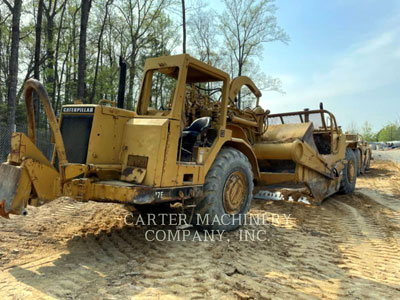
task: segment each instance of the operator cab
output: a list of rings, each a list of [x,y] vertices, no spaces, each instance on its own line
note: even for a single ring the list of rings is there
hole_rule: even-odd
[[[169,139],[176,139],[177,149],[176,156],[178,163],[198,163],[198,148],[211,148],[217,136],[219,131],[226,122],[226,111],[222,110],[227,100],[227,93],[229,81],[229,76],[224,72],[201,62],[186,55],[176,57],[176,65],[170,60],[161,63],[159,58],[153,61],[148,59],[136,112],[138,118],[166,119],[174,123],[179,121],[179,133],[174,136],[170,135]],[[179,63],[179,58],[185,58],[186,68]]]
[[[199,137],[201,142],[202,137],[207,130],[210,129],[211,125],[211,117],[202,117],[195,120],[194,120],[190,126],[185,128],[182,133],[182,150],[186,153],[191,153],[196,142]],[[211,144],[213,143],[208,143]]]

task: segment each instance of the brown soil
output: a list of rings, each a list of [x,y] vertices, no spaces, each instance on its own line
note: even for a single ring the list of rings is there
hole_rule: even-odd
[[[369,172],[358,179],[356,192],[352,195],[336,195],[326,200],[321,206],[313,207],[292,203],[254,200],[250,214],[254,217],[264,214],[270,218],[274,214],[280,214],[280,219],[273,218],[274,224],[244,226],[238,231],[224,234],[222,241],[178,241],[150,242],[145,239],[146,230],[177,230],[172,226],[126,226],[123,220],[126,212],[121,206],[98,203],[78,203],[68,199],[60,199],[40,208],[30,208],[28,217],[12,216],[10,220],[0,219],[0,299],[216,299],[313,299],[318,298],[337,299],[400,299],[400,169],[395,163],[376,161]],[[263,241],[243,241],[243,230],[261,232]],[[282,218],[283,214],[290,215],[288,223]]]

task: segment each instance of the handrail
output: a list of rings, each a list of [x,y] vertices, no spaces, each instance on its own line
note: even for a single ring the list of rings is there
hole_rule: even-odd
[[[318,114],[325,113],[329,115],[333,121],[334,127],[337,132],[338,128],[335,116],[330,112],[324,109],[320,109],[318,110],[312,110],[302,111],[290,112],[282,113],[270,114],[269,113],[268,118],[286,117],[293,116],[309,114],[308,115],[314,114]],[[324,124],[324,119],[321,117],[323,121]]]
[[[35,144],[36,138],[35,127],[36,129],[35,119],[35,115],[33,103],[33,90],[37,93],[43,104],[44,109],[46,113],[55,142],[55,146],[58,158],[59,165],[62,165],[68,163],[66,155],[64,143],[62,137],[58,123],[52,107],[50,103],[49,98],[47,92],[42,83],[35,79],[31,78],[26,81],[24,85],[24,94],[27,110],[28,131],[28,135],[31,141]]]

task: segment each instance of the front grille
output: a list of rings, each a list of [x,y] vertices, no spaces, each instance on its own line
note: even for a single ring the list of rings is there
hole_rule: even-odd
[[[63,139],[65,147],[67,159],[69,163],[74,163],[85,164],[87,157],[89,141],[92,127],[93,119],[93,115],[63,115],[60,129]]]

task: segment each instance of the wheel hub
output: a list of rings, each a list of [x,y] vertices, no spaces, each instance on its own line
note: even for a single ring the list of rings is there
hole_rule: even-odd
[[[245,176],[239,171],[234,171],[228,178],[225,185],[223,192],[223,201],[224,207],[227,213],[232,214],[236,214],[240,212],[242,205],[245,201],[247,196],[247,188]]]
[[[352,183],[354,180],[355,175],[356,171],[355,163],[354,162],[350,160],[348,164],[347,176],[349,183]]]

